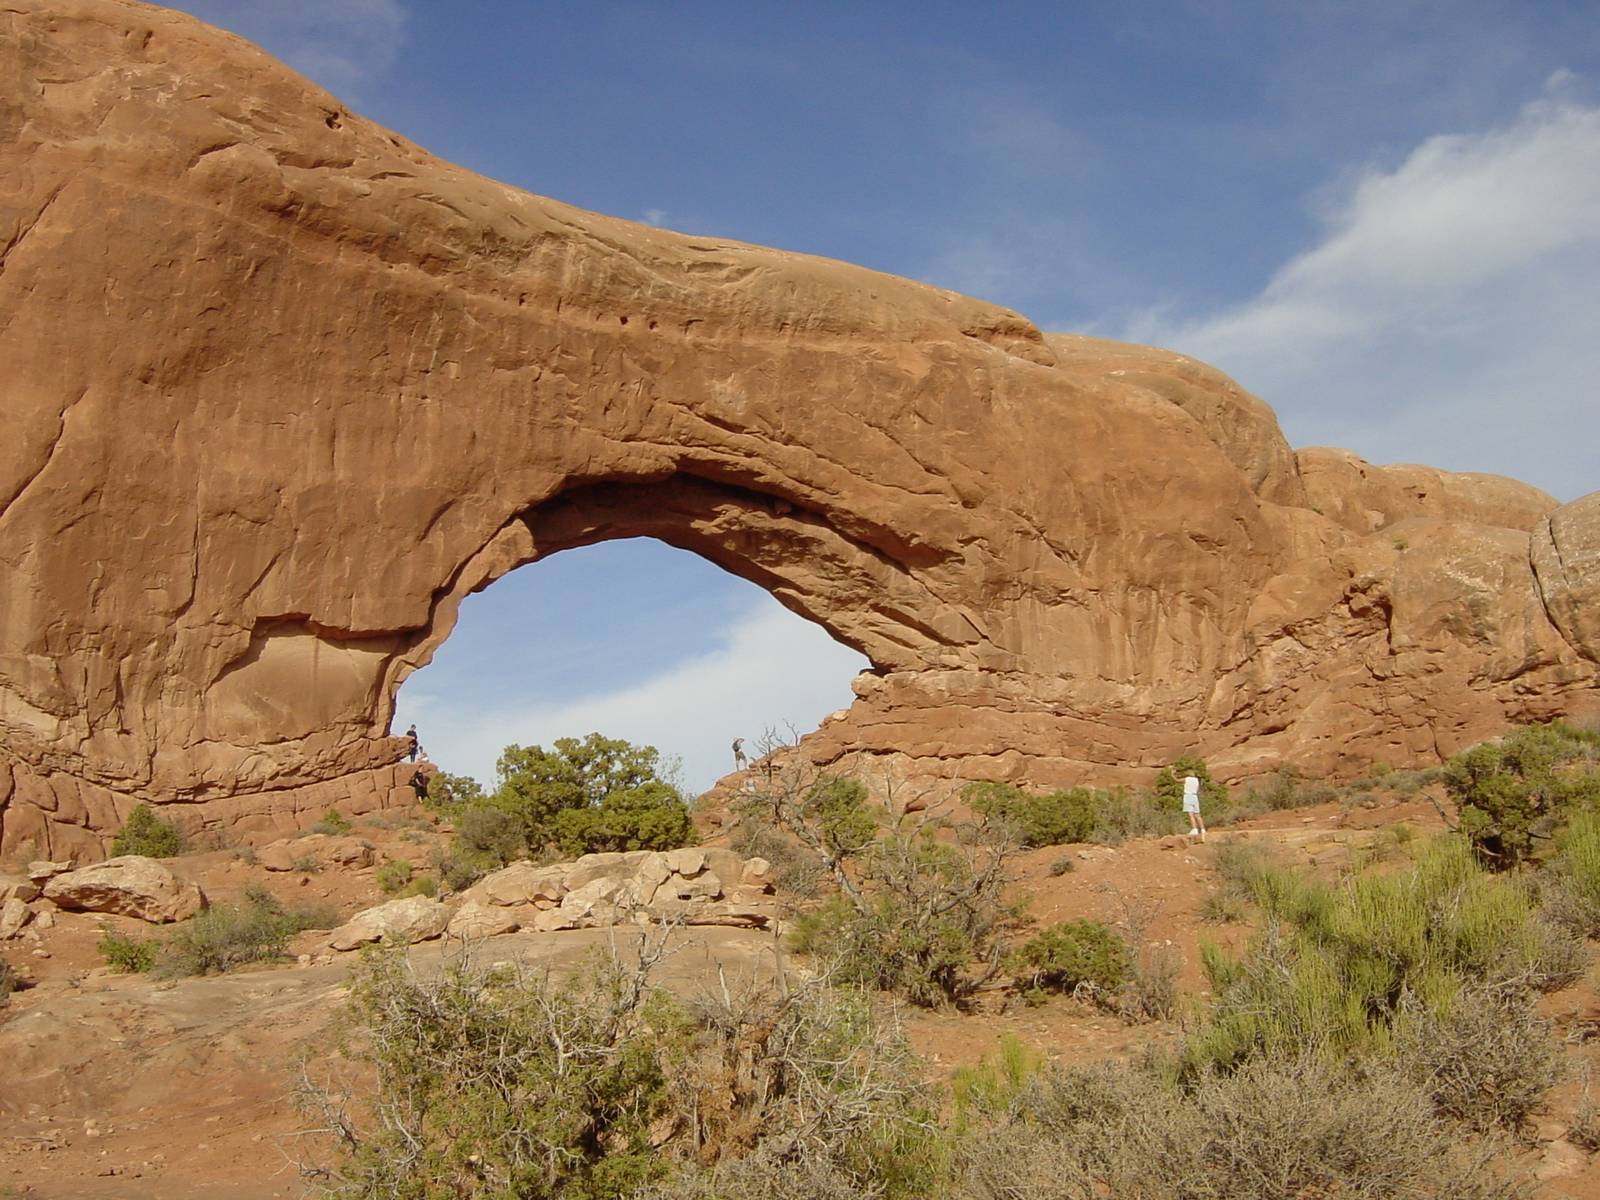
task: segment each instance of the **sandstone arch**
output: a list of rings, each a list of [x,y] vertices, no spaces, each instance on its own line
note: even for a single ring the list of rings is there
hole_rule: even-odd
[[[1470,508],[1396,489],[1361,509],[1366,531],[1321,514],[1269,408],[1215,370],[1171,352],[1041,333],[1015,312],[840,263],[643,228],[570,208],[461,171],[366,121],[240,40],[132,0],[21,0],[0,14],[0,75],[19,84],[0,112],[0,383],[13,432],[0,452],[0,848],[88,849],[141,797],[218,824],[288,823],[331,802],[376,806],[400,783],[385,725],[392,690],[444,635],[462,594],[550,548],[635,530],[684,545],[761,584],[865,653],[875,665],[849,715],[812,738],[815,755],[901,755],[921,771],[1037,780],[1137,775],[1186,747],[1204,749],[1237,774],[1286,757],[1313,765],[1434,754],[1518,716],[1564,711],[1593,688],[1595,654],[1580,620],[1552,624],[1529,562],[1528,530],[1555,502],[1510,480]],[[1562,551],[1572,563],[1588,524],[1564,522]],[[1389,530],[1410,522],[1417,554],[1398,552]]]

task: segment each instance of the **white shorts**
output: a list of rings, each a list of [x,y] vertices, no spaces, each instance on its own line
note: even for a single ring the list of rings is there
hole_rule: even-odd
[[[1198,797],[1194,798],[1185,797],[1183,801],[1183,812],[1193,814],[1198,814],[1200,810]]]

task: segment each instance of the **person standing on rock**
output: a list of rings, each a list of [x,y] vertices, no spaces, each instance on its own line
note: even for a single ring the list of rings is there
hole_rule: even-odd
[[[416,761],[420,752],[420,744],[415,725],[411,724],[405,734],[407,741],[407,760],[412,762]]]
[[[1206,830],[1200,811],[1200,780],[1196,775],[1188,774],[1183,781],[1182,811],[1189,816],[1190,827],[1189,836],[1193,837],[1197,836],[1202,843],[1206,840]]]
[[[742,748],[745,740],[741,737],[736,737],[732,743],[732,751],[735,763],[735,771],[744,770],[747,765],[747,760],[744,752]]]

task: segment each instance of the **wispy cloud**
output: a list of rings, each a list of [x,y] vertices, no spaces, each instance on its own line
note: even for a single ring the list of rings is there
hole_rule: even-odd
[[[358,93],[362,85],[375,80],[393,65],[404,42],[408,12],[399,0],[231,0],[178,0],[172,5],[257,43],[288,65],[336,93]]]
[[[664,754],[681,756],[685,783],[693,790],[703,790],[732,768],[730,742],[737,735],[754,742],[766,728],[792,724],[803,732],[816,727],[827,714],[852,702],[849,681],[869,664],[861,655],[833,641],[825,632],[764,597],[728,627],[724,644],[638,683],[596,695],[553,701],[536,696],[482,707],[402,690],[393,727],[400,730],[415,721],[430,756],[447,770],[491,781],[497,756],[508,743],[549,745],[556,737],[579,736],[592,731],[658,747]]]
[[[1175,347],[1221,366],[1274,405],[1296,444],[1333,442],[1380,461],[1408,460],[1516,475],[1568,499],[1600,486],[1593,447],[1600,441],[1600,335],[1600,109],[1579,99],[1570,73],[1557,73],[1547,93],[1503,126],[1481,133],[1434,136],[1418,145],[1394,168],[1359,171],[1338,199],[1322,201],[1320,240],[1280,267],[1258,295],[1221,311],[1186,316],[1152,309],[1122,331],[1127,338]]]

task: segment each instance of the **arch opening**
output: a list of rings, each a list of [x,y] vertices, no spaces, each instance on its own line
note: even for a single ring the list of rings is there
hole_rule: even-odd
[[[536,560],[511,569],[462,600],[449,632],[432,653],[431,661],[408,676],[395,695],[392,729],[397,732],[415,722],[425,751],[442,769],[492,783],[495,760],[506,744],[541,744],[594,731],[657,747],[666,756],[682,760],[682,782],[691,795],[706,790],[733,768],[730,741],[742,736],[752,747],[768,727],[808,731],[853,701],[851,680],[872,663],[816,622],[788,610],[769,590],[661,537],[639,535],[574,539],[569,546],[547,537]]]

